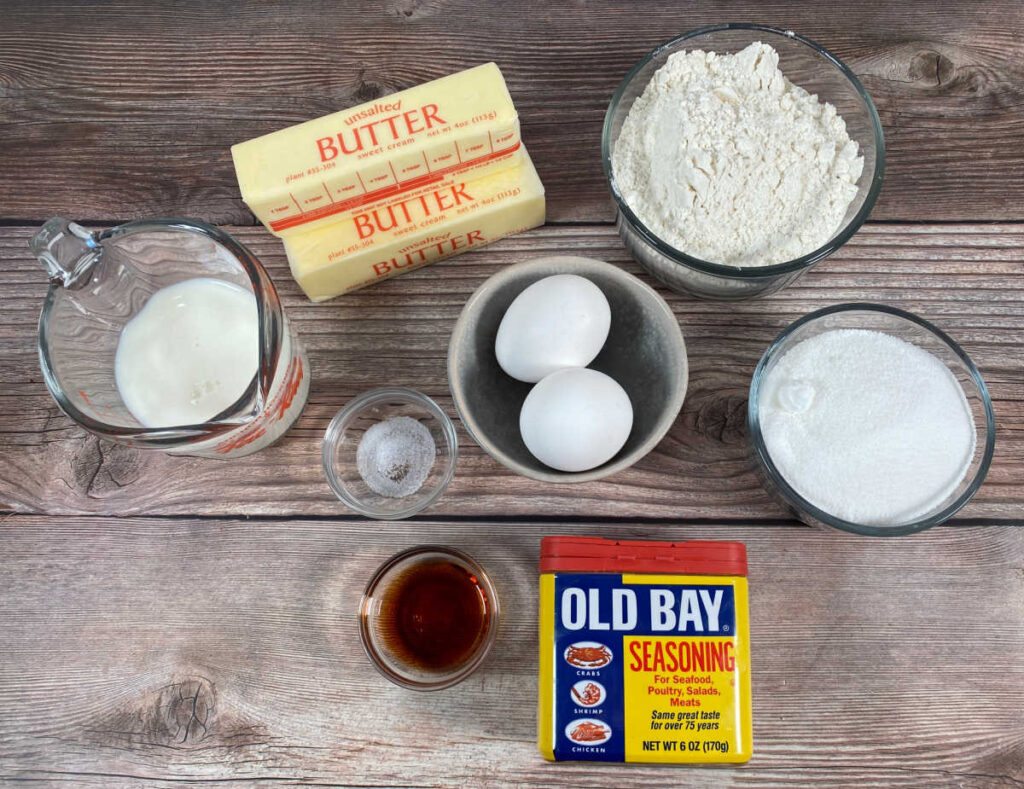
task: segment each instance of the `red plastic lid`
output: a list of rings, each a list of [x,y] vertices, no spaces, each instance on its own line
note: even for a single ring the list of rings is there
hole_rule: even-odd
[[[613,572],[636,573],[697,574],[747,576],[746,550],[744,543],[721,541],[694,541],[675,542],[653,541],[623,541],[594,537],[573,537],[556,536],[543,538],[541,545],[540,572]]]

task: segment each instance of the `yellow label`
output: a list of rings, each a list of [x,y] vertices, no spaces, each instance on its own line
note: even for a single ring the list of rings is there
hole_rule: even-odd
[[[561,573],[541,575],[540,679],[538,745],[546,759],[680,763],[746,762],[752,753],[748,588],[745,576]]]
[[[539,636],[540,651],[539,666],[541,680],[538,687],[538,745],[544,759],[554,760],[553,749],[553,737],[554,711],[552,695],[552,684],[554,657],[554,597],[555,577],[550,574],[543,574],[540,579]]]
[[[474,181],[448,180],[399,201],[386,202],[322,228],[283,239],[293,276],[309,298],[318,302],[485,245],[499,238],[543,224],[545,215],[544,189],[525,150],[520,151],[518,166]]]
[[[683,636],[645,636],[624,638],[624,664],[626,761],[659,762],[733,762],[750,760],[752,735],[749,648],[746,632],[748,617],[747,578],[737,577],[725,581],[733,587],[736,627],[732,635],[711,637]],[[622,576],[623,584],[645,584],[653,586],[672,584],[708,584],[709,576],[637,575]]]
[[[521,143],[517,114],[498,66],[489,63],[348,109],[238,144],[231,149],[242,198],[271,232],[284,238],[356,213],[375,201],[393,199],[448,178],[475,179],[511,167]]]

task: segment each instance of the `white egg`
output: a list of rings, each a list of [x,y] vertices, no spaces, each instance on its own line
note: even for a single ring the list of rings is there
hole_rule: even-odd
[[[571,368],[557,371],[547,376],[534,386],[524,402],[520,415],[520,431],[527,448],[541,462],[555,469],[568,472],[584,471],[600,465],[611,459],[624,445],[631,431],[633,416],[632,406],[627,394],[617,382],[603,373],[587,368]]]
[[[611,320],[611,311],[606,297],[594,283],[583,277],[571,274],[560,274],[547,277],[530,285],[519,294],[508,308],[499,326],[495,346],[498,363],[507,374],[521,381],[535,383],[556,370],[572,367],[586,367],[598,355],[608,336]]]

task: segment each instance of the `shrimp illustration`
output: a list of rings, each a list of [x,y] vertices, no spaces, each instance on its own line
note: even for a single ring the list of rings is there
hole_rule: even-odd
[[[578,692],[575,686],[572,689],[572,693],[581,706],[595,706],[601,699],[602,695],[600,687],[592,682],[588,682],[584,687],[582,693]]]

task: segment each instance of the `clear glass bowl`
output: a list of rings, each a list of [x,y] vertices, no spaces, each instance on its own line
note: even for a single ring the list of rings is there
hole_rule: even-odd
[[[389,387],[369,391],[355,398],[336,414],[326,431],[322,449],[323,465],[327,481],[339,499],[352,509],[370,518],[389,520],[403,519],[419,513],[437,500],[451,481],[455,470],[458,453],[457,435],[449,417],[432,399],[414,390],[396,387]],[[434,464],[419,489],[407,496],[393,498],[381,495],[370,488],[359,473],[357,458],[359,442],[370,427],[387,419],[403,416],[417,420],[428,429],[434,441],[436,453]]]
[[[134,221],[94,232],[62,217],[53,217],[42,226],[29,244],[47,270],[51,283],[39,319],[38,354],[44,381],[61,410],[82,427],[101,438],[133,447],[214,458],[240,458],[272,444],[296,421],[306,402],[310,383],[310,367],[296,330],[285,314],[270,276],[250,250],[215,226],[184,218],[157,218]],[[195,278],[209,278],[234,284],[254,294],[258,318],[258,363],[251,383],[234,404],[202,423],[154,428],[142,426],[123,401],[115,377],[115,361],[122,330],[141,312],[154,294],[164,288]]]
[[[476,670],[490,652],[497,635],[500,614],[499,601],[487,572],[469,556],[455,549],[430,545],[411,548],[392,557],[379,568],[369,582],[361,600],[359,613],[361,642],[368,657],[380,673],[396,684],[410,689],[427,691],[443,689],[462,681]],[[394,603],[390,598],[396,584],[402,580],[404,574],[419,565],[438,561],[449,562],[465,570],[474,578],[482,600],[484,626],[469,655],[462,663],[445,670],[428,670],[410,663],[390,646],[388,606]]]
[[[780,334],[765,352],[754,372],[749,393],[746,437],[757,471],[766,489],[806,523],[817,526],[827,526],[858,534],[874,536],[900,536],[924,530],[946,521],[970,501],[983,482],[993,457],[995,438],[995,422],[992,402],[986,386],[977,368],[961,347],[934,325],[908,312],[883,305],[865,303],[836,305],[813,312],[796,321]],[[883,332],[919,346],[945,363],[961,386],[973,416],[976,433],[975,452],[964,478],[953,492],[923,517],[913,521],[891,526],[864,525],[837,518],[810,503],[789,485],[770,457],[761,430],[759,415],[759,401],[763,381],[777,362],[796,344],[822,333],[836,329],[863,329]]]
[[[874,103],[852,71],[823,47],[795,33],[755,24],[726,24],[694,30],[670,41],[645,56],[624,78],[607,109],[602,136],[602,160],[616,211],[616,224],[626,249],[651,276],[675,291],[713,300],[744,300],[768,295],[795,281],[801,274],[845,244],[860,227],[873,208],[882,184],[885,158],[882,127]],[[654,74],[674,52],[698,49],[720,53],[735,53],[757,40],[770,45],[780,54],[779,67],[789,80],[835,106],[846,123],[848,135],[858,143],[860,155],[864,156],[864,167],[858,183],[858,191],[839,229],[825,245],[793,260],[768,266],[740,267],[712,263],[691,256],[659,239],[633,212],[617,188],[610,157],[624,121],[635,99],[641,95]]]

